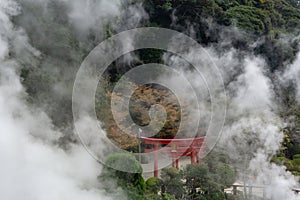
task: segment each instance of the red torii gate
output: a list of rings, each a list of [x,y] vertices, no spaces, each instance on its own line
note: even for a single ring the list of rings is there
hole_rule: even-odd
[[[142,141],[143,139],[144,144],[149,144],[154,145],[154,148],[150,149],[145,149],[144,152],[146,153],[150,152],[154,152],[155,153],[154,164],[154,177],[158,177],[158,151],[166,152],[170,152],[171,153],[172,161],[172,167],[174,167],[178,168],[178,159],[182,156],[189,156],[191,159],[191,164],[193,165],[196,163],[200,163],[200,158],[199,153],[201,148],[204,143],[205,137],[192,138],[174,139],[165,139],[151,138],[141,137]],[[167,145],[163,147],[160,146],[163,145]],[[205,146],[203,146],[204,150]]]

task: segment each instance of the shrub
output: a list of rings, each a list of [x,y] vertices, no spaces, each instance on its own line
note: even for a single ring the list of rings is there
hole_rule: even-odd
[[[149,178],[146,182],[146,186],[147,192],[154,193],[152,194],[157,194],[160,189],[162,185],[162,180],[158,178],[154,177]]]
[[[236,25],[242,29],[251,31],[255,33],[264,33],[268,32],[271,28],[272,24],[271,25],[271,20],[268,15],[270,15],[268,11],[263,10],[253,7],[241,5],[242,6],[239,6],[233,7],[227,10],[226,13],[227,17],[232,20],[232,22],[236,21]]]
[[[163,183],[162,189],[162,193],[167,193],[173,195],[177,198],[180,199],[184,193],[184,191],[183,184],[181,180],[182,176],[181,172],[177,169],[175,168],[164,168],[163,170],[162,168],[161,176]]]
[[[107,161],[106,159],[107,166],[104,166],[102,174],[99,177],[99,181],[104,182],[112,178],[116,179],[117,185],[121,187],[125,190],[127,194],[129,199],[134,200],[139,200],[146,199],[145,195],[146,187],[144,180],[142,176],[142,168],[140,163],[135,159],[134,155],[127,153],[116,153],[108,156]],[[122,169],[116,166],[122,166],[124,171],[120,171],[109,167],[108,166],[115,166],[118,168]],[[125,172],[127,171],[135,172],[133,173]]]

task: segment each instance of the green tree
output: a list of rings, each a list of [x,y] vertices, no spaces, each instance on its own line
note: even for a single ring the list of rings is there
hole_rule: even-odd
[[[163,168],[161,174],[161,178],[163,182],[162,191],[162,193],[165,193],[173,195],[178,199],[182,198],[183,194],[184,194],[183,183],[181,179],[182,179],[182,174],[178,169],[174,168]]]
[[[235,171],[233,167],[227,163],[227,159],[225,155],[214,152],[212,152],[209,156],[202,161],[201,165],[188,165],[183,173],[186,180],[186,188],[187,190],[186,199],[190,199],[221,200],[225,199],[224,189],[231,186],[234,182],[236,177]]]
[[[232,7],[226,11],[227,17],[230,18],[233,23],[237,22],[236,23],[236,25],[242,29],[254,32],[255,33],[265,33],[269,32],[272,27],[271,20],[268,11],[264,11],[255,7],[241,5],[241,6]]]
[[[145,193],[146,189],[146,185],[144,180],[142,176],[142,169],[141,165],[135,158],[132,154],[126,153],[117,153],[109,155],[106,161],[107,166],[105,166],[104,166],[102,174],[98,178],[100,182],[105,182],[108,180],[115,179],[119,187],[120,187],[127,193],[128,199],[135,200],[141,200],[146,199]],[[119,171],[109,167],[108,166],[124,166],[124,171]],[[104,188],[109,192],[113,192],[113,188],[108,187]],[[134,173],[131,173],[125,171],[130,171]]]

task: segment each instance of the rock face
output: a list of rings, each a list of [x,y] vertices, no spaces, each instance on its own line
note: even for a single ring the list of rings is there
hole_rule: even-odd
[[[164,127],[162,129],[155,137],[160,138],[173,138],[178,130],[181,118],[181,111],[179,103],[175,95],[171,91],[164,87],[157,85],[147,85],[138,88],[132,96],[130,106],[131,116],[134,121],[139,125],[144,126],[150,123],[150,119],[149,112],[150,107],[157,104],[162,106],[166,110],[167,116],[165,123],[161,120],[160,123],[164,123]]]
[[[180,106],[180,105],[175,95],[171,91],[164,87],[159,85],[152,84],[148,84],[140,87],[135,91],[130,100],[130,113],[118,113],[124,120],[124,125],[127,117],[131,117],[135,123],[141,126],[149,125],[150,121],[149,110],[153,105],[161,105],[166,111],[167,115],[166,120],[162,129],[153,137],[160,138],[173,138],[176,134],[178,130],[182,116],[187,115],[185,112],[181,113],[181,110],[183,110],[184,104]],[[107,136],[118,146],[123,149],[130,151],[137,151],[138,141],[134,132],[137,131],[132,130],[133,134],[131,135],[124,133],[115,123],[111,113],[107,108],[102,107],[98,112],[102,116],[98,115],[98,116],[103,124],[104,129],[107,131]],[[117,100],[120,104],[124,103],[123,101],[122,94],[116,94]],[[111,92],[107,92],[105,95],[108,101],[110,101],[112,94]],[[185,137],[184,133],[179,136],[177,137]],[[132,126],[127,124],[127,128]],[[162,123],[164,121],[158,121]],[[102,113],[106,113],[105,115]]]

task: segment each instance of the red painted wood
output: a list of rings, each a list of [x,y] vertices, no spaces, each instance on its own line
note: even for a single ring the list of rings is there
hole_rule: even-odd
[[[154,177],[158,178],[158,152],[157,152],[159,149],[158,144],[154,144],[155,155],[154,164]]]
[[[205,137],[192,138],[174,139],[165,139],[151,138],[141,137],[142,141],[143,139],[144,144],[154,145],[154,148],[150,149],[145,149],[144,152],[147,153],[151,152],[155,152],[154,165],[154,177],[158,177],[158,151],[170,153],[172,158],[172,166],[178,168],[178,159],[182,156],[189,156],[191,159],[191,164],[195,164],[195,157],[197,163],[200,163],[200,157],[199,155],[201,147],[205,148],[204,143]]]

